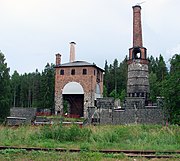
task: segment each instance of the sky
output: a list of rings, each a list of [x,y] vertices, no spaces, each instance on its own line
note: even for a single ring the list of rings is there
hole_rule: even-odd
[[[145,0],[145,2],[142,0],[0,0],[0,50],[5,56],[7,64],[10,69],[11,75],[16,69],[20,74],[33,72],[37,69],[41,72],[47,63],[55,63],[55,54],[60,53],[62,56],[62,63],[66,63],[69,62],[70,41],[76,42],[76,60],[82,60],[91,63],[95,63],[98,67],[104,68],[105,60],[107,60],[108,64],[112,64],[116,57],[120,63],[128,54],[129,50],[132,46],[132,6],[142,2],[141,8],[143,39],[143,46],[147,48],[148,56],[152,55],[157,58],[161,53],[167,62],[175,54],[180,53],[180,0]]]

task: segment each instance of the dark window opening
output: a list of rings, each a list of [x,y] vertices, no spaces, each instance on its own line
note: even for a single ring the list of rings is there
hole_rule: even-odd
[[[141,52],[140,48],[134,48],[133,53],[133,59],[141,59]]]
[[[142,93],[142,97],[144,97],[144,93]]]
[[[83,75],[86,75],[87,73],[87,69],[83,69]]]
[[[96,75],[96,70],[94,70],[94,75]]]
[[[94,106],[97,106],[97,100],[94,100]]]
[[[99,83],[101,81],[100,78],[100,73],[98,69],[97,72],[97,82]]]
[[[148,58],[147,57],[146,50],[145,48],[144,55],[144,59]]]
[[[64,70],[62,68],[60,71],[60,75],[64,75]]]
[[[134,97],[134,93],[132,93],[132,97]]]
[[[71,75],[75,75],[75,69],[72,69],[71,71]]]

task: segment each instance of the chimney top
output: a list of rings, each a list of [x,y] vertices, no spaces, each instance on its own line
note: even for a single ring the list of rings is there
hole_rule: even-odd
[[[61,54],[57,53],[56,56],[56,65],[60,65],[61,63]]]
[[[76,46],[76,43],[74,42],[70,42],[70,44],[75,44]]]
[[[139,7],[141,10],[141,6],[138,4],[137,4],[131,8]]]

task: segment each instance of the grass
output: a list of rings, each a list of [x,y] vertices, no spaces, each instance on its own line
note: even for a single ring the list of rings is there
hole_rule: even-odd
[[[3,146],[33,147],[59,148],[80,148],[82,151],[87,152],[92,149],[113,149],[140,150],[157,150],[161,151],[170,150],[180,150],[180,130],[179,126],[172,126],[166,127],[158,125],[122,125],[114,126],[110,125],[106,126],[89,126],[81,128],[76,125],[68,126],[64,126],[55,124],[51,126],[30,126],[12,127],[8,127],[0,126],[0,145]]]
[[[9,160],[18,161],[20,160],[27,161],[31,160],[36,161],[50,161],[48,160],[55,161],[59,160],[68,161],[75,161],[73,160],[80,161],[118,161],[116,160],[126,161],[135,160],[133,159],[127,158],[125,155],[121,154],[104,154],[96,152],[85,152],[75,153],[63,152],[63,153],[51,151],[49,152],[38,151],[34,151],[28,152],[24,150],[20,150],[8,149],[6,150],[4,150],[0,151],[0,155],[1,161],[5,161]],[[152,159],[155,161],[166,161],[171,160],[175,161],[179,159],[178,158],[175,158],[171,159]],[[149,159],[141,158],[136,158],[136,161],[145,161]]]
[[[51,151],[47,152],[41,151],[34,151],[28,152],[24,150],[10,149],[5,149],[7,150],[2,150],[0,151],[0,155],[1,161],[8,161],[6,160],[12,161],[10,160],[17,161],[31,161],[50,161],[48,160],[54,161],[58,161],[56,160],[63,161],[75,161],[73,160],[80,161],[115,161],[119,160],[124,161],[130,161],[134,160],[139,161],[148,161],[148,159],[142,158],[137,158],[135,159],[126,157],[124,154],[104,154],[96,152],[85,152],[83,151],[79,153],[69,153],[68,151],[66,152],[59,152]],[[169,159],[153,159],[153,161],[178,161],[179,158],[175,158],[171,159],[167,158]]]

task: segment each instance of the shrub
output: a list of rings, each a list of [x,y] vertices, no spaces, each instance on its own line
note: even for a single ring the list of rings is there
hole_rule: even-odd
[[[77,125],[73,124],[75,125],[73,125],[69,127],[64,126],[60,125],[44,126],[43,127],[38,134],[40,138],[47,139],[52,139],[57,140],[61,142],[70,141],[70,142],[75,141],[86,141],[90,138],[91,134],[91,130],[87,128],[81,128]]]

